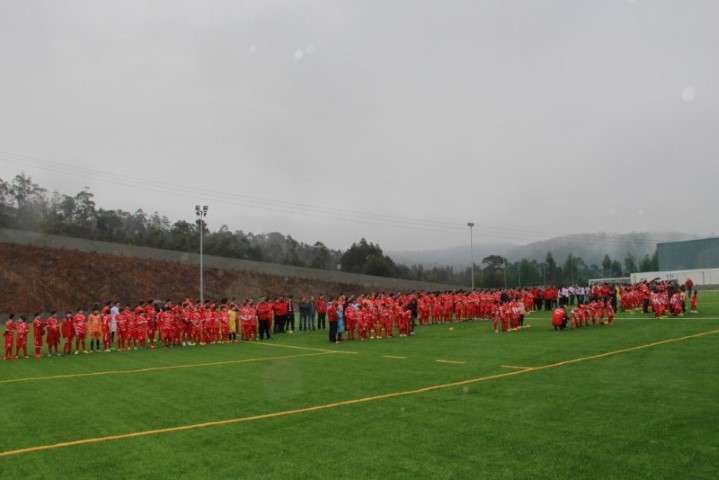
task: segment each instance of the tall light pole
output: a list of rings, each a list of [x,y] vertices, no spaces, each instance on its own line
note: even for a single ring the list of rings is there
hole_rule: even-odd
[[[204,305],[204,261],[203,248],[204,226],[205,221],[204,220],[207,215],[208,211],[208,206],[206,205],[200,207],[200,205],[195,205],[195,211],[198,218],[197,222],[200,233],[200,303]]]
[[[469,227],[470,235],[470,248],[471,270],[471,289],[473,292],[475,288],[474,273],[474,268],[473,245],[473,228],[476,224],[473,222],[468,222],[467,225]]]

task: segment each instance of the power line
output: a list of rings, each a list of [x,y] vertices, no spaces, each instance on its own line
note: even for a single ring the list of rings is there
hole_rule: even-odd
[[[217,202],[290,214],[355,222],[398,228],[444,233],[449,232],[461,232],[465,230],[463,223],[429,219],[421,219],[352,209],[348,209],[261,197],[238,193],[227,193],[196,186],[191,187],[175,184],[161,180],[140,178],[103,170],[89,168],[62,162],[45,160],[34,156],[0,152],[0,161],[74,177],[82,176],[105,179],[115,185],[167,194],[183,196],[200,194],[207,198]],[[479,224],[476,229],[481,236],[504,240],[536,241],[553,237],[554,233],[528,229],[520,226],[506,225],[500,226]],[[584,240],[584,243],[621,246],[655,245],[659,239],[645,238],[626,239],[613,235],[604,234],[601,240]]]

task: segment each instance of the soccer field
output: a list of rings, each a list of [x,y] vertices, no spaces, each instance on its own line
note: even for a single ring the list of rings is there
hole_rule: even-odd
[[[528,316],[532,328],[509,334],[495,334],[487,321],[420,327],[416,337],[330,345],[322,332],[277,336],[267,343],[236,344],[0,362],[0,479],[97,478],[327,478],[437,479],[462,478],[632,478],[718,478],[719,466],[719,292],[700,293],[700,314],[659,320],[637,313],[620,314],[613,326],[554,332],[545,312]]]

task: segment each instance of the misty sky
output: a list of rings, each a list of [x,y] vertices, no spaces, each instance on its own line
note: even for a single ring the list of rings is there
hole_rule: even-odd
[[[528,241],[563,233],[607,231],[672,230],[700,233],[716,232],[719,168],[719,2],[712,0],[399,1],[387,0],[108,1],[0,0],[0,177],[7,179],[22,169],[51,190],[72,194],[89,185],[103,208],[156,210],[174,219],[192,220],[194,203],[210,204],[209,224],[256,232],[281,231],[304,241],[322,240],[331,247],[343,248],[363,236],[393,250],[433,248],[466,243],[466,221],[477,221],[476,241]]]

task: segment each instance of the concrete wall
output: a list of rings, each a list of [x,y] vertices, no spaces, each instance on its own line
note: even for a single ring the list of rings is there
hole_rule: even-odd
[[[461,288],[457,286],[373,276],[335,271],[315,269],[278,264],[204,255],[205,266],[211,268],[247,271],[285,277],[315,280],[362,286],[371,289],[397,291],[422,290],[449,290]],[[5,243],[88,252],[177,262],[185,264],[199,264],[199,254],[91,240],[10,229],[0,229],[0,243]]]

